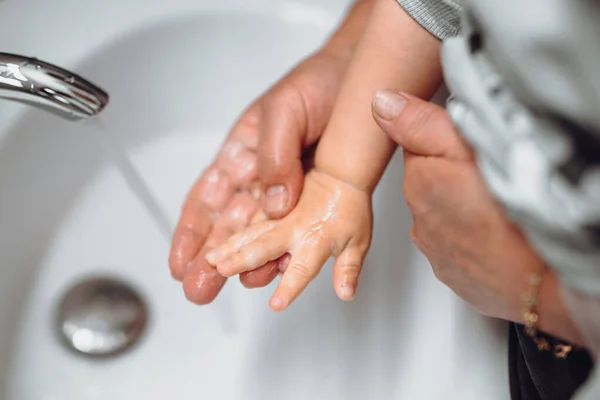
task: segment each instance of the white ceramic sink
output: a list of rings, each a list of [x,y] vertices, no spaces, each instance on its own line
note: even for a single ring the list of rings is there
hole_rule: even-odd
[[[6,102],[0,103],[0,398],[7,400],[262,399],[508,399],[504,325],[481,318],[436,281],[426,261],[409,241],[410,217],[402,197],[402,161],[398,154],[377,192],[375,201],[376,233],[356,301],[346,304],[336,299],[327,269],[290,310],[278,315],[266,307],[273,287],[248,292],[232,279],[212,306],[196,307],[185,301],[180,285],[171,279],[167,264],[168,244],[96,141],[97,129],[88,123],[68,123],[55,116]],[[347,0],[168,0],[118,0],[86,1],[8,0],[0,3],[0,51],[31,55],[75,71],[107,90],[112,100],[100,119],[122,142],[150,188],[173,221],[191,183],[210,160],[239,112],[298,60],[316,48],[333,28],[345,9]],[[141,343],[128,353],[105,360],[86,359],[64,349],[51,328],[59,295],[77,279],[93,274],[117,276],[138,288],[148,300],[152,318]]]

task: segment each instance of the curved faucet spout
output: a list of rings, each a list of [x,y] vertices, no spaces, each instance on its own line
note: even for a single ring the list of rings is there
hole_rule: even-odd
[[[0,52],[0,98],[4,98],[24,102],[38,108],[46,109],[68,119],[83,119],[93,117],[102,111],[108,102],[108,96],[106,92],[87,80],[71,72],[46,62],[41,61],[34,58]]]

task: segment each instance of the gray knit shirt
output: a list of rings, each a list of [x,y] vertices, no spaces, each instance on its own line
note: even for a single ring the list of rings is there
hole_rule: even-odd
[[[460,30],[460,13],[461,7],[460,0],[398,0],[399,4],[403,7],[406,12],[412,16],[415,20],[432,34],[442,40],[458,34]]]

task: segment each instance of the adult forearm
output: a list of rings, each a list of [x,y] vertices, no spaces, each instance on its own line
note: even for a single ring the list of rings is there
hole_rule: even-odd
[[[324,46],[325,50],[346,58],[350,58],[355,50],[366,27],[374,5],[376,0],[356,0],[348,12],[345,18],[338,28],[329,39]]]

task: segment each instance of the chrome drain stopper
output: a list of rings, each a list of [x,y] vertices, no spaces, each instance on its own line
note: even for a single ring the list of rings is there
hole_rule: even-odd
[[[63,297],[58,309],[57,322],[59,333],[65,343],[71,348],[80,353],[91,356],[109,356],[122,352],[136,343],[142,335],[146,327],[148,318],[148,310],[141,296],[127,284],[112,278],[91,278],[82,281],[71,287]]]

